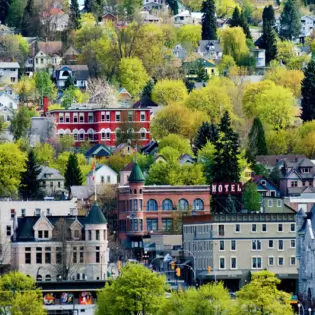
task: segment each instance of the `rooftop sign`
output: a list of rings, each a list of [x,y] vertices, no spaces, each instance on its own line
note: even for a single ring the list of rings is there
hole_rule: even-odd
[[[242,194],[242,183],[240,182],[237,183],[233,182],[221,182],[217,183],[212,183],[211,188],[211,194],[214,195],[229,195],[227,194],[233,195],[237,195]]]

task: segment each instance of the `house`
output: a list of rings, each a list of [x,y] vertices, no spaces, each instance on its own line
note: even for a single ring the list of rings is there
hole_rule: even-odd
[[[179,157],[179,161],[180,165],[187,164],[192,164],[196,163],[196,159],[191,156],[192,155],[187,154],[183,154]]]
[[[239,290],[249,279],[251,273],[266,269],[275,273],[281,281],[281,287],[289,292],[295,292],[298,272],[298,263],[296,257],[296,235],[295,212],[289,208],[281,209],[275,213],[270,212],[267,207],[264,213],[211,214],[196,216],[183,216],[183,249],[194,256],[194,262],[193,267],[196,274],[197,282],[202,283],[212,281],[222,281],[225,287],[234,292]],[[207,271],[209,265],[211,272]]]
[[[111,168],[107,165],[103,164],[96,165],[94,172],[93,170],[89,172],[86,176],[86,185],[103,185],[108,184],[113,185],[117,184],[117,178],[118,174]]]
[[[305,158],[305,155],[260,155],[256,157],[256,162],[263,165],[265,167],[270,171],[276,166],[277,166],[280,161],[285,160],[289,162],[293,162],[299,160],[297,159]]]
[[[141,153],[145,154],[154,155],[157,151],[158,153],[158,144],[157,142],[152,140],[153,141],[151,141],[146,145],[141,148]]]
[[[105,22],[109,21],[114,23],[115,24],[118,20],[117,16],[114,15],[110,13],[107,13],[102,16],[102,21]]]
[[[62,60],[62,51],[63,47],[61,41],[47,41],[43,42],[39,41],[37,44],[37,49],[32,62],[32,58],[29,59],[30,65],[29,70],[31,70],[31,66],[33,62],[34,70],[32,71],[38,71],[46,69],[53,69],[58,66],[59,66]]]
[[[203,12],[192,12],[188,10],[185,10],[174,16],[173,15],[173,20],[175,25],[196,24],[201,24]]]
[[[64,176],[62,176],[58,170],[45,166],[41,166],[40,171],[40,173],[37,178],[39,180],[40,184],[40,185],[46,196],[57,196],[55,195],[63,196],[67,191],[65,188],[64,183],[65,185],[65,180]]]
[[[89,78],[89,70],[87,65],[61,65],[55,70],[53,75],[56,82],[56,84],[57,88],[61,89],[65,88],[67,79],[68,80],[73,80],[74,86],[82,89],[87,87],[87,82]]]
[[[155,163],[167,163],[167,161],[165,157],[161,154],[157,154],[159,155],[156,155],[154,159]]]
[[[200,40],[199,43],[197,51],[204,59],[212,60],[217,61],[221,59],[222,57],[222,49],[218,40]]]
[[[302,209],[299,211],[296,217],[297,235],[297,251],[296,255],[299,262],[298,294],[300,303],[303,303],[305,309],[311,308],[310,309],[314,308],[315,280],[314,268],[315,264],[315,241],[314,237],[315,229],[315,216],[314,214],[315,210],[313,206],[310,212],[307,213]]]
[[[117,207],[118,225],[119,229],[118,236],[125,248],[131,251],[136,258],[142,258],[143,252],[144,239],[156,236],[164,236],[162,239],[167,243],[159,245],[163,246],[172,243],[173,245],[181,246],[181,224],[182,216],[188,213],[193,213],[197,216],[206,213],[210,214],[210,187],[206,185],[184,186],[158,185],[148,186],[144,185],[144,177],[138,163],[128,164],[128,172],[125,168],[120,177],[122,184],[117,189],[118,209]]]
[[[125,88],[121,87],[118,91],[118,100],[121,106],[124,107],[130,107],[132,103],[132,96]]]
[[[257,191],[264,197],[280,197],[280,192],[279,188],[268,179],[264,176],[258,176],[256,175],[252,177],[252,182],[256,184],[257,186]]]
[[[107,220],[98,205],[94,203],[87,216],[73,216],[69,215],[53,216],[48,216],[43,212],[38,216],[25,216],[20,218],[14,217],[15,224],[14,229],[11,246],[11,263],[14,269],[23,273],[31,276],[38,281],[65,280],[97,280],[106,279],[109,255],[109,251],[107,237]]]
[[[67,14],[59,8],[55,7],[54,7],[49,10],[42,13],[41,22],[45,28],[46,27],[51,32],[60,32],[64,31],[68,29],[69,19],[69,15]]]
[[[210,77],[214,75],[218,75],[219,73],[215,63],[210,61],[203,58],[200,58],[190,62],[184,62],[182,67],[183,67],[185,73],[187,78],[189,78],[193,79],[198,77],[198,73],[200,69],[204,69],[208,75]]]
[[[306,15],[301,17],[301,27],[300,38],[300,42],[304,43],[306,37],[310,36],[313,31],[315,28],[315,16],[310,16]]]
[[[14,111],[10,107],[3,105],[2,104],[0,99],[0,120],[4,122],[10,122],[12,119],[14,115]],[[0,94],[0,98],[1,100],[1,96]]]
[[[0,90],[0,105],[3,105],[1,106],[6,107],[12,110],[16,110],[18,107],[19,102],[19,98],[18,95],[13,92],[11,88],[7,86],[2,90]]]
[[[97,144],[95,145],[85,153],[85,157],[90,161],[90,159],[95,157],[97,159],[110,156],[112,153],[110,149],[104,144]]]
[[[0,62],[0,84],[2,85],[13,84],[18,82],[18,74],[20,66],[19,65],[17,62]]]
[[[66,134],[73,135],[76,146],[77,145],[86,140],[90,141],[92,143],[102,143],[110,147],[114,147],[116,144],[117,133],[119,135],[124,126],[123,124],[128,121],[140,129],[134,130],[134,134],[137,135],[137,141],[139,146],[146,145],[150,140],[150,108],[143,109],[121,108],[94,108],[89,105],[78,104],[68,109],[60,109],[49,111],[47,115],[55,120],[56,136],[61,137]],[[126,116],[126,120],[122,119]]]
[[[116,147],[113,153],[113,155],[119,154],[123,156],[130,155],[137,152],[137,148],[133,148],[133,146],[128,143],[122,143],[117,146]]]
[[[147,11],[150,11],[154,9],[157,10],[162,8],[165,4],[165,0],[143,0],[143,9]]]
[[[72,46],[71,46],[64,52],[63,56],[63,60],[64,60],[66,64],[75,64],[77,62],[77,58],[79,54],[79,52]]]
[[[255,60],[255,64],[256,68],[264,68],[266,66],[265,55],[265,50],[263,49],[254,48],[256,49],[251,49],[250,53],[251,55]]]
[[[158,24],[162,22],[162,19],[152,14],[151,14],[147,11],[143,11],[141,12],[140,13],[141,17],[144,23],[154,23]]]
[[[181,44],[177,44],[173,49],[172,51],[174,56],[182,60],[184,60],[186,58],[187,54],[187,52],[185,48],[183,48]]]

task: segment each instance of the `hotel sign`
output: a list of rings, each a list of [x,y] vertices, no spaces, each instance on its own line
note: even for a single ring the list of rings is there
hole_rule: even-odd
[[[211,194],[214,195],[229,195],[227,194],[233,195],[237,195],[242,194],[242,183],[238,182],[239,183],[231,182],[221,182],[217,183],[212,183],[211,188]]]

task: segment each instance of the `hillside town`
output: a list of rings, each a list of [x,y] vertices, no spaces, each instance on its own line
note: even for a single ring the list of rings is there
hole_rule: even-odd
[[[175,315],[224,314],[315,315],[315,7],[312,1],[274,0],[0,0],[0,313],[14,315],[77,315],[164,314]]]

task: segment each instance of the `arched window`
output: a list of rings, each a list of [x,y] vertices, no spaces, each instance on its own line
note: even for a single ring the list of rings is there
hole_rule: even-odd
[[[51,275],[47,274],[45,277],[45,281],[51,281]]]
[[[178,203],[178,209],[181,210],[188,210],[188,205],[189,207],[188,201],[185,199],[180,199]]]
[[[41,275],[37,275],[36,280],[37,282],[42,281],[42,276]]]
[[[199,198],[197,199],[195,199],[193,203],[193,210],[204,210],[204,205],[203,201]]]
[[[141,139],[145,139],[146,137],[146,129],[145,128],[141,128],[139,132],[140,132],[140,137]]]
[[[158,210],[158,206],[156,200],[152,199],[151,199],[147,201],[147,211],[156,211]]]
[[[169,199],[164,199],[162,203],[162,210],[173,210],[173,204],[171,200]]]
[[[134,190],[134,194],[137,194],[137,190],[135,188]]]

